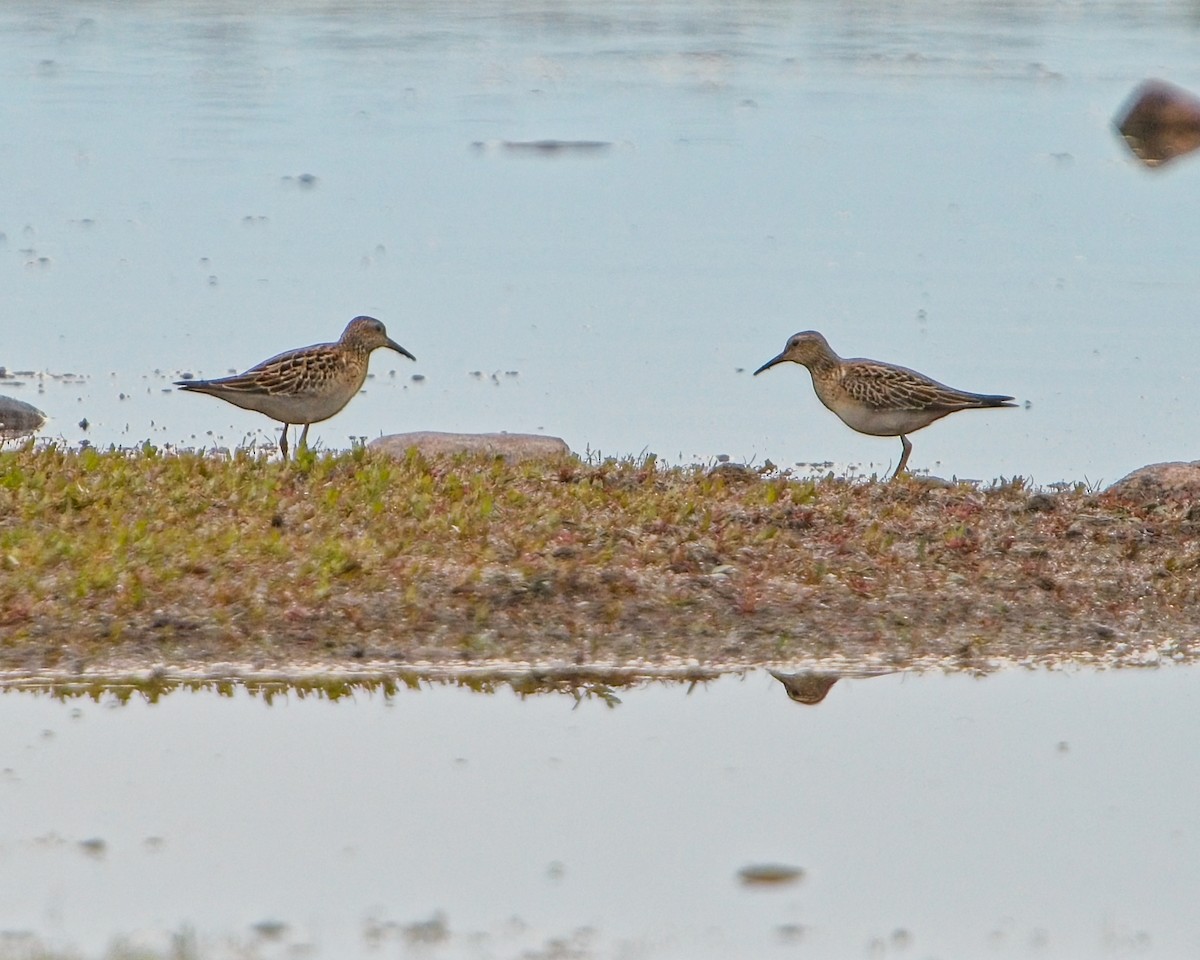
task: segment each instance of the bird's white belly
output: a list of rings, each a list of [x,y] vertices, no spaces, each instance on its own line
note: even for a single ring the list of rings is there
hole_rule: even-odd
[[[861,433],[878,436],[898,436],[915,431],[931,423],[945,413],[938,411],[926,411],[910,409],[887,410],[869,407],[863,404],[843,400],[839,402],[826,404],[846,425]]]
[[[331,418],[347,405],[355,393],[312,392],[304,394],[278,394],[274,395],[256,394],[226,394],[225,399],[241,407],[259,412],[279,422],[298,424],[315,423]]]

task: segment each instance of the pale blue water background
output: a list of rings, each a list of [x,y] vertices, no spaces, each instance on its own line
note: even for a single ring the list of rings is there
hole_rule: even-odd
[[[366,395],[312,434],[327,447],[407,429],[547,431],[578,449],[704,461],[718,454],[779,462],[827,460],[881,470],[896,462],[899,441],[857,436],[819,406],[800,367],[749,377],[796,330],[818,327],[842,355],[894,360],[966,389],[1016,394],[1030,409],[957,415],[915,436],[912,466],[946,475],[1108,481],[1150,461],[1196,458],[1195,366],[1200,277],[1194,268],[1200,160],[1152,174],[1137,167],[1113,134],[1110,119],[1136,82],[1151,74],[1200,90],[1200,19],[1191,3],[1106,3],[666,2],[14,3],[0,6],[0,286],[3,308],[0,366],[88,377],[84,383],[0,384],[0,391],[38,404],[53,418],[47,432],[73,443],[233,444],[274,437],[268,420],[206,398],[162,392],[179,371],[216,377],[293,346],[335,338],[355,313],[376,314],[420,362],[377,354]],[[607,153],[538,158],[472,148],[473,142],[544,139],[612,141]]]
[[[0,695],[0,951],[17,931],[94,957],[117,934],[160,945],[171,932],[194,929],[208,957],[679,958],[1195,957],[1200,949],[1200,832],[1196,818],[1200,763],[1194,732],[1198,701],[1195,667],[1101,672],[1007,672],[983,678],[929,674],[841,680],[815,708],[793,703],[764,671],[692,689],[677,683],[619,692],[620,706],[550,694],[519,701],[508,689],[491,696],[443,686],[331,703],[313,698],[169,694],[157,704],[54,700],[10,691]],[[742,867],[776,862],[805,870],[800,883],[776,889],[746,889],[737,879]],[[398,929],[442,914],[448,936],[436,945],[411,946]],[[252,928],[265,921],[286,925],[281,942],[262,944]],[[556,937],[576,943],[576,953],[548,950]],[[226,940],[261,949],[238,954]],[[99,856],[79,845],[101,840]]]

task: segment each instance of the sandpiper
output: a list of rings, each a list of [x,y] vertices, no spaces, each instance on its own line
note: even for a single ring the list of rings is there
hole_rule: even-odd
[[[370,354],[377,348],[386,347],[414,360],[411,353],[388,337],[383,322],[368,316],[359,316],[352,319],[337,342],[318,344],[281,353],[237,375],[211,380],[183,380],[175,383],[180,389],[211,395],[241,407],[259,412],[283,424],[280,447],[284,460],[288,457],[287,433],[290,425],[304,425],[296,449],[305,447],[308,429],[311,424],[329,419],[341,411],[360,389],[366,378]]]
[[[834,353],[824,337],[814,330],[793,334],[782,352],[755,371],[755,375],[787,360],[808,367],[817,397],[848,426],[861,433],[877,436],[899,436],[903,446],[902,457],[891,479],[899,475],[907,465],[912,446],[906,434],[914,432],[947,415],[965,409],[1015,406],[1010,396],[978,394],[952,388],[905,367],[862,358],[844,359]]]

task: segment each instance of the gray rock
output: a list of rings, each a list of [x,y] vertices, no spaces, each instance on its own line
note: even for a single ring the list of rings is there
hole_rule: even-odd
[[[462,454],[500,456],[511,462],[539,459],[555,459],[572,455],[569,446],[561,438],[539,435],[499,433],[469,434],[424,431],[383,436],[370,442],[369,447],[402,459],[410,448],[415,448],[425,457],[450,456]]]
[[[1168,462],[1149,465],[1134,471],[1110,486],[1106,491],[1133,499],[1147,500],[1190,499],[1200,497],[1200,461],[1186,462]]]
[[[10,439],[28,435],[34,433],[45,423],[46,415],[35,407],[27,403],[8,397],[0,396],[0,439]]]

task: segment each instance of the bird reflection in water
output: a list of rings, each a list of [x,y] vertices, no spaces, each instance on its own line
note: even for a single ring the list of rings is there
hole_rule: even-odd
[[[768,668],[770,675],[782,684],[789,698],[795,702],[811,706],[821,703],[835,684],[844,677],[849,676],[856,679],[862,679],[889,674],[895,671],[881,671],[862,673],[838,673],[815,671],[804,671],[791,674],[782,673]]]

